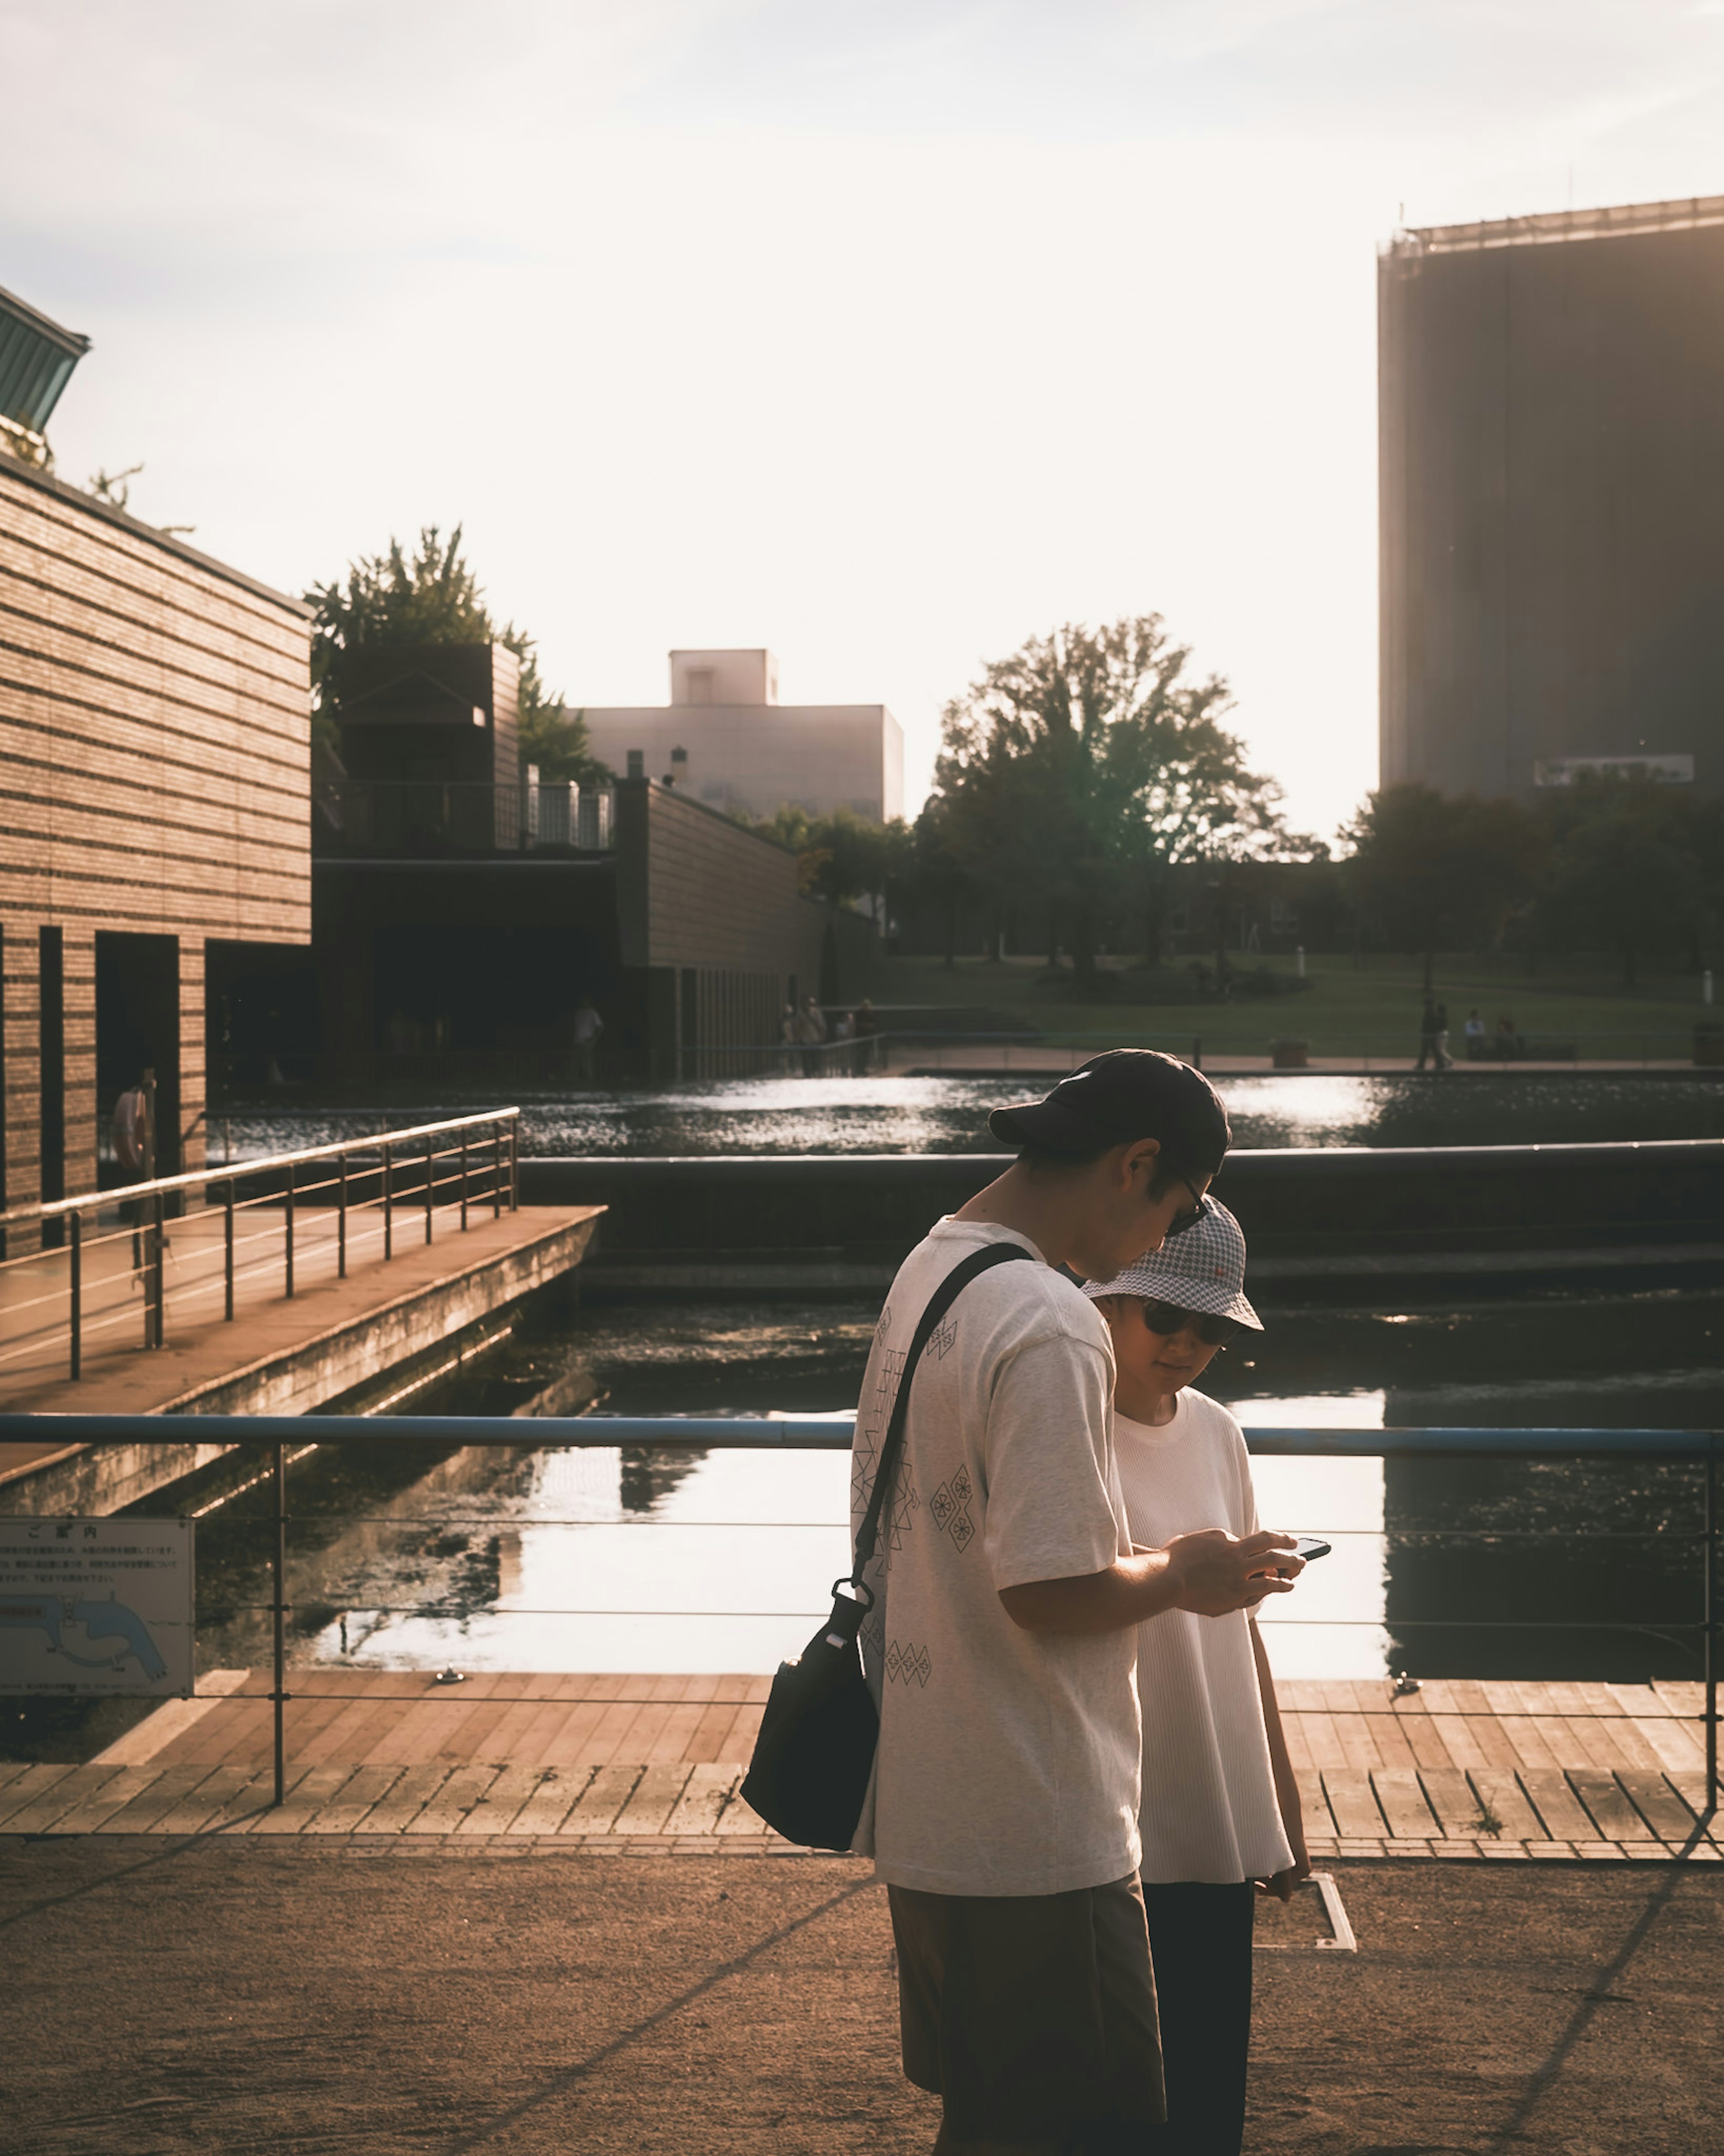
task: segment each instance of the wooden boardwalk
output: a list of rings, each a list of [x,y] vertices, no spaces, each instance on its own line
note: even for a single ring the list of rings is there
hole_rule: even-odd
[[[271,1707],[261,1672],[214,1672],[198,1700],[169,1702],[91,1763],[80,1765],[0,1763],[0,1835],[204,1832],[499,1839],[511,1845],[627,1851],[788,1851],[741,1801],[737,1789],[769,1681],[758,1676],[480,1676],[444,1689],[423,1671],[295,1671],[303,1691],[288,1706],[289,1801],[269,1810]],[[1704,1759],[1699,1686],[1434,1681],[1399,1700],[1385,1683],[1292,1680],[1280,1687],[1313,1856],[1717,1861],[1724,1853],[1724,1823],[1701,1832]]]

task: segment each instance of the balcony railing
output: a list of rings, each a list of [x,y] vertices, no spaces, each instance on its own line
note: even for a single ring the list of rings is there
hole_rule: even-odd
[[[607,790],[565,783],[525,782],[514,788],[476,782],[343,780],[316,785],[315,844],[319,853],[362,857],[459,857],[538,852],[555,854],[604,852],[611,844],[613,796]]]

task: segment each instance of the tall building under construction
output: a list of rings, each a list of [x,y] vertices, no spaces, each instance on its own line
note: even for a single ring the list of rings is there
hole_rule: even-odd
[[[1531,797],[1588,768],[1619,768],[1724,793],[1724,195],[1705,198],[1402,232],[1379,260],[1382,783],[1421,779],[1446,792]]]

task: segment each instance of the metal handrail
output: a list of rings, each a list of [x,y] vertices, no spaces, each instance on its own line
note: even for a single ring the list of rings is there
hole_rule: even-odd
[[[326,1443],[347,1441],[400,1445],[494,1446],[530,1450],[648,1445],[660,1448],[846,1450],[853,1444],[854,1415],[813,1418],[581,1416],[537,1418],[310,1415],[300,1417],[196,1416],[194,1440],[201,1445],[259,1442],[269,1449],[275,1512],[272,1575],[274,1638],[275,1804],[285,1800],[286,1671],[287,1466]],[[1694,1461],[1703,1466],[1703,1618],[1664,1628],[1702,1635],[1706,1822],[1716,1816],[1719,1792],[1718,1726],[1720,1532],[1718,1462],[1724,1451],[1724,1434],[1711,1430],[1424,1428],[1394,1430],[1252,1427],[1244,1432],[1249,1450],[1260,1455],[1364,1457],[1621,1457]],[[137,1414],[111,1416],[55,1415],[51,1424],[58,1448],[162,1441],[172,1420]],[[37,1440],[45,1425],[41,1417],[0,1414],[0,1443]]]
[[[850,1451],[856,1416],[653,1416],[645,1414],[536,1417],[524,1424],[520,1417],[411,1414],[380,1419],[353,1414],[199,1414],[194,1420],[198,1445],[265,1445],[273,1456],[267,1476],[274,1491],[274,1601],[266,1605],[274,1620],[274,1748],[277,1805],[286,1794],[286,1466],[328,1442],[500,1446],[539,1452],[558,1446],[644,1445],[707,1452],[748,1446],[769,1451]],[[1691,1460],[1705,1466],[1701,1620],[1665,1626],[1702,1635],[1707,1823],[1717,1815],[1717,1677],[1720,1674],[1720,1502],[1717,1499],[1717,1463],[1724,1454],[1724,1435],[1712,1430],[1244,1430],[1249,1451],[1265,1455],[1337,1455],[1341,1457],[1629,1457],[1633,1460]],[[176,1420],[155,1414],[55,1414],[51,1427],[60,1452],[84,1445],[162,1445]],[[45,1425],[40,1415],[0,1414],[0,1443],[38,1441]]]
[[[167,1194],[250,1177],[319,1158],[331,1158],[396,1145],[439,1133],[520,1119],[521,1109],[513,1106],[278,1154],[224,1162],[221,1166],[117,1186],[59,1200],[41,1202],[0,1214],[0,1229],[90,1209],[98,1204]]]
[[[85,1336],[124,1321],[125,1312],[87,1315],[84,1285],[85,1250],[132,1235],[134,1271],[144,1287],[142,1345],[156,1351],[166,1345],[167,1197],[194,1189],[204,1193],[202,1216],[221,1214],[223,1322],[236,1318],[236,1281],[261,1270],[268,1259],[236,1264],[237,1250],[267,1238],[264,1229],[235,1237],[238,1214],[279,1202],[284,1293],[290,1301],[296,1295],[296,1210],[305,1199],[333,1190],[336,1278],[347,1278],[349,1214],[382,1205],[384,1261],[394,1256],[394,1213],[398,1203],[393,1178],[396,1158],[404,1148],[425,1171],[421,1200],[424,1244],[432,1243],[439,1202],[458,1213],[460,1229],[467,1230],[472,1206],[489,1200],[494,1217],[519,1209],[519,1109],[511,1106],[316,1146],[124,1186],[117,1193],[92,1192],[0,1214],[0,1232],[64,1219],[67,1232],[63,1249],[33,1250],[0,1260],[0,1270],[67,1258],[66,1325],[26,1333],[17,1346],[0,1353],[0,1362],[37,1351],[64,1332],[69,1380],[82,1379]],[[133,1211],[131,1223],[114,1234],[84,1236],[85,1219],[115,1200]],[[350,1188],[349,1163],[362,1155],[380,1185],[377,1199],[356,1198]],[[240,1199],[240,1184],[275,1172],[284,1178],[282,1188]],[[340,1173],[304,1183],[296,1172],[305,1163],[335,1160]],[[14,1317],[58,1297],[33,1296],[12,1306]],[[459,1144],[439,1147],[435,1141],[444,1133],[459,1133]],[[459,1167],[439,1176],[438,1163],[456,1159]],[[214,1267],[195,1287],[213,1286]],[[213,1188],[226,1194],[218,1201],[208,1199]],[[182,1293],[194,1288],[190,1280],[179,1282]]]

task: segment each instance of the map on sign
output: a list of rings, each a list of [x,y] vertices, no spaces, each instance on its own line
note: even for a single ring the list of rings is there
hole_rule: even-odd
[[[193,1524],[188,1519],[110,1518],[0,1518],[0,1695],[58,1693],[190,1696],[193,1688]]]

